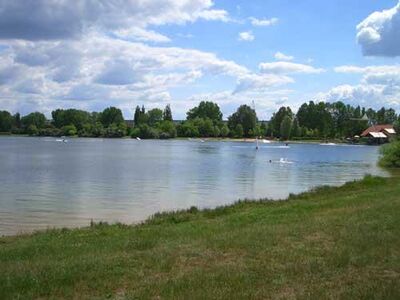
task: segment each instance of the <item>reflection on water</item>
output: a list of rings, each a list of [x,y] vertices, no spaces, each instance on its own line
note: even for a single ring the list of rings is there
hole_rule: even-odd
[[[288,147],[281,144],[260,144],[257,152],[253,143],[181,141],[150,141],[94,139],[72,139],[67,143],[60,143],[51,138],[25,138],[1,137],[0,142],[0,234],[10,234],[56,226],[87,226],[91,220],[119,221],[129,223],[140,221],[157,211],[187,208],[193,205],[200,207],[213,207],[234,202],[240,198],[262,198],[281,199],[287,197],[289,193],[298,193],[323,184],[338,185],[350,180],[361,178],[364,174],[387,175],[376,166],[378,147],[330,146],[292,144]]]

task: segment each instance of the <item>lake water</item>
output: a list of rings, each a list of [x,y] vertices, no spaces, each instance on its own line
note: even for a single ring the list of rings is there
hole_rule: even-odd
[[[140,221],[159,211],[182,209],[196,206],[201,208],[218,206],[246,198],[260,198],[281,199],[287,197],[289,193],[298,193],[320,185],[340,185],[347,181],[362,178],[365,174],[386,175],[376,164],[379,152],[377,147],[359,146],[329,146],[305,144],[292,144],[287,147],[280,143],[262,144],[257,152],[254,143],[224,142],[202,142],[198,140],[144,141],[129,139],[70,139],[67,144],[52,138],[0,137],[0,236],[50,227],[66,227],[87,226],[90,220],[131,223]]]

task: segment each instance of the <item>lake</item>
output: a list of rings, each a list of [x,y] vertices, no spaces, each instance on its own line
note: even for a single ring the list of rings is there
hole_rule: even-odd
[[[75,138],[63,143],[54,138],[0,137],[0,236],[54,227],[73,227],[89,225],[91,219],[98,221],[133,223],[144,220],[156,212],[188,208],[192,206],[203,208],[229,204],[244,198],[254,199],[259,198],[282,199],[293,193],[298,193],[320,185],[341,185],[347,181],[362,178],[365,174],[388,175],[376,166],[380,148],[367,146],[296,144],[285,145],[280,143],[262,144],[257,152],[254,143],[232,142],[217,142],[194,140],[169,140],[97,139]]]

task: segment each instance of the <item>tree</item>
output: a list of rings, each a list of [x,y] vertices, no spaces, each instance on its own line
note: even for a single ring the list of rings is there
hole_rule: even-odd
[[[112,124],[114,124],[119,125],[119,124],[124,122],[124,117],[123,119],[122,111],[119,109],[114,107],[111,107],[107,108],[101,113],[100,120],[104,127],[108,127]]]
[[[393,124],[395,123],[397,119],[397,115],[394,109],[391,108],[385,111],[384,122],[386,124]]]
[[[134,125],[137,126],[141,125],[142,124],[146,124],[148,123],[148,119],[149,115],[145,113],[145,108],[143,105],[141,109],[138,105],[135,110],[134,117]]]
[[[172,113],[169,103],[165,108],[163,114],[163,120],[166,121],[173,121]]]
[[[210,137],[214,135],[214,128],[212,120],[208,118],[202,119],[204,118],[197,118],[194,120],[196,125],[198,128],[201,137]]]
[[[21,118],[21,122],[24,128],[27,129],[30,125],[34,125],[36,128],[36,130],[44,127],[46,123],[46,118],[43,113],[37,112],[33,112]]]
[[[222,121],[222,113],[220,110],[219,106],[215,103],[208,101],[202,101],[198,106],[193,108],[187,112],[187,120],[192,120],[198,118],[206,119],[210,119],[214,124],[216,124]]]
[[[397,120],[394,124],[394,128],[398,136],[399,134],[400,136],[400,114]]]
[[[198,129],[195,125],[193,121],[186,121],[183,123],[178,125],[177,128],[177,132],[178,136],[183,137],[196,137],[200,136],[199,130]]]
[[[10,132],[14,122],[12,115],[7,111],[0,111],[0,132]]]
[[[38,133],[38,129],[36,125],[32,124],[30,124],[27,128],[26,132],[30,135],[37,135]]]
[[[219,137],[221,135],[221,131],[219,127],[218,126],[214,126],[214,137]]]
[[[244,132],[242,124],[237,124],[234,130],[234,137],[239,138],[243,137]]]
[[[300,130],[300,129],[297,118],[294,118],[292,125],[291,134],[289,134],[293,137],[299,137],[301,133]]]
[[[291,109],[289,108],[291,107],[282,107],[277,111],[279,112],[274,113],[269,123],[273,136],[280,136],[280,130],[281,124],[283,120],[285,117],[286,116],[290,117],[291,119],[293,118],[293,114]]]
[[[147,139],[155,139],[159,138],[159,132],[154,128],[152,128],[146,124],[142,124],[139,126],[140,130],[140,138]]]
[[[268,124],[265,122],[261,122],[260,129],[260,135],[263,136],[267,136]]]
[[[87,112],[82,110],[72,109],[68,109],[64,110],[62,109],[58,109],[54,111],[52,111],[52,117],[54,126],[58,128],[69,125],[73,125],[75,126],[77,130],[81,130],[85,124],[90,122],[91,115]]]
[[[141,123],[140,122],[141,111],[139,106],[136,106],[134,114],[134,125],[137,126]]]
[[[17,128],[21,128],[21,120],[20,113],[17,113],[13,116],[14,120],[14,126]]]
[[[241,105],[234,114],[231,115],[228,119],[228,127],[236,132],[237,126],[239,124],[240,124],[243,131],[242,135],[246,137],[252,136],[251,132],[252,133],[254,134],[257,122],[257,117],[256,113],[250,106],[246,105]]]
[[[325,137],[329,136],[332,134],[334,127],[334,123],[332,115],[330,111],[330,107],[324,102],[320,102],[316,104],[311,100],[308,104],[304,103],[300,108],[296,115],[296,118],[298,122],[298,126],[307,128],[313,130],[313,132],[319,132],[319,134]]]
[[[63,135],[68,136],[73,136],[77,134],[77,127],[76,129],[75,125],[71,124],[72,125],[66,125],[61,128]]]
[[[160,138],[166,139],[171,138],[175,138],[177,134],[176,128],[173,122],[171,121],[162,121],[161,123],[160,121],[158,128],[160,132]]]
[[[280,130],[280,135],[281,139],[286,140],[288,140],[290,137],[290,135],[292,127],[292,119],[288,116],[286,115],[282,121],[281,123]]]
[[[150,110],[147,113],[147,121],[150,126],[154,126],[155,125],[163,120],[163,112],[161,109],[155,108]]]
[[[229,130],[228,126],[225,124],[223,124],[220,129],[220,133],[221,137],[225,137],[229,136],[230,131]]]

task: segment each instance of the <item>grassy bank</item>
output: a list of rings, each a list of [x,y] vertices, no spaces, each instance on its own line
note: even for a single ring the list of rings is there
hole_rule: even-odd
[[[336,298],[357,299],[398,299],[400,295],[400,176],[386,179],[369,177],[360,182],[351,183],[339,188],[324,188],[279,202],[241,202],[234,205],[213,210],[199,211],[194,209],[184,212],[157,215],[143,225],[135,226],[97,224],[87,228],[71,230],[52,230],[31,235],[0,238],[0,299],[58,298],[95,299],[162,299],[166,298],[183,299],[244,299],[289,298],[310,299]]]

